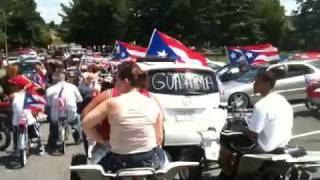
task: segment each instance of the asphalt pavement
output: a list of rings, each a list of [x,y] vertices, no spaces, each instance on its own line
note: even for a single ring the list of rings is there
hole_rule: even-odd
[[[12,149],[12,145],[5,151],[0,153],[0,180],[16,180],[20,179],[27,180],[65,180],[69,179],[70,173],[68,169],[71,160],[72,154],[78,153],[82,153],[83,149],[82,145],[74,145],[71,137],[70,136],[65,156],[61,156],[51,155],[48,153],[42,156],[35,155],[31,155],[28,159],[27,165],[23,168],[19,168],[15,158],[10,154]],[[293,135],[300,135],[302,136],[290,142],[290,144],[302,146],[308,150],[320,151],[320,135],[316,134],[308,136],[303,136],[306,135],[311,134],[320,130],[320,112],[312,113],[305,109],[304,104],[293,104],[295,112]],[[48,123],[42,123],[42,141],[45,145],[47,143],[48,133]],[[217,174],[217,171],[213,171],[205,173],[205,177],[211,178]],[[315,174],[318,176],[320,174],[319,172]]]

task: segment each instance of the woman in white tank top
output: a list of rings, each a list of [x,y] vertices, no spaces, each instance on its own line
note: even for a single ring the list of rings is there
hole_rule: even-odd
[[[88,114],[83,120],[83,130],[88,137],[99,143],[104,143],[103,137],[97,131],[95,127],[105,119],[108,119],[110,126],[110,139],[111,153],[101,160],[100,164],[104,167],[106,171],[116,171],[123,168],[148,167],[158,168],[162,166],[164,162],[164,152],[160,147],[163,140],[163,132],[162,128],[163,124],[163,118],[161,109],[159,105],[155,100],[144,95],[139,92],[139,89],[146,87],[147,79],[147,74],[140,69],[139,66],[131,62],[127,62],[120,65],[119,66],[115,84],[115,88],[121,91],[122,95],[117,97],[106,100]]]

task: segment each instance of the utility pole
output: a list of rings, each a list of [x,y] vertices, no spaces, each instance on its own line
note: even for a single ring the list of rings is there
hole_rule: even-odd
[[[4,37],[5,45],[5,53],[7,59],[8,57],[8,51],[7,36],[7,22],[6,17],[6,13],[3,9],[4,24],[4,28],[5,38]]]

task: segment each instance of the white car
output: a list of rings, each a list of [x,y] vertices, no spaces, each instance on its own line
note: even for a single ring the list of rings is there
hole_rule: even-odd
[[[142,62],[138,61],[139,66],[149,74],[149,91],[159,100],[164,112],[164,147],[172,157],[178,157],[177,160],[194,161],[201,161],[201,159],[209,159],[214,161],[218,159],[219,145],[219,135],[222,128],[225,123],[226,115],[225,111],[219,109],[220,101],[220,90],[216,75],[213,70],[208,67],[192,64],[186,64],[170,62]],[[202,139],[201,132],[210,131],[210,137],[212,141],[210,145],[210,153],[206,152],[205,148],[201,147]]]

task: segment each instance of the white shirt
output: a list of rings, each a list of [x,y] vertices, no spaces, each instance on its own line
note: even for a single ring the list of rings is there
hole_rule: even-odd
[[[272,92],[257,102],[254,107],[253,111],[252,118],[249,122],[249,129],[257,133],[258,143],[264,151],[268,152],[273,150],[279,147],[285,146],[290,140],[292,135],[293,119],[293,110],[291,106],[285,98],[277,93]]]
[[[108,114],[108,119],[110,126],[110,143],[112,148],[111,151],[117,154],[131,154],[150,151],[157,146],[156,139],[156,133],[154,125],[160,112],[160,108],[154,100],[145,96],[138,92],[130,92],[113,99],[117,106],[117,110],[113,111]]]
[[[69,120],[74,120],[77,110],[77,103],[83,101],[82,97],[77,87],[74,85],[70,83],[64,81],[56,84],[48,88],[46,92],[46,97],[48,105],[50,105],[50,114],[51,120],[56,121],[62,116],[60,115],[64,115],[66,114],[62,114],[67,112],[62,112],[59,110],[59,106],[57,100],[61,91],[62,87],[63,89],[61,94],[61,98],[63,98],[66,109],[69,113],[67,115]]]
[[[34,116],[33,116],[31,111],[26,109],[24,109],[25,91],[21,91],[14,93],[14,98],[12,104],[11,103],[13,113],[12,122],[13,126],[18,126],[19,122],[20,119],[24,117],[23,116],[25,117],[29,125],[30,125],[37,121],[36,120]]]

